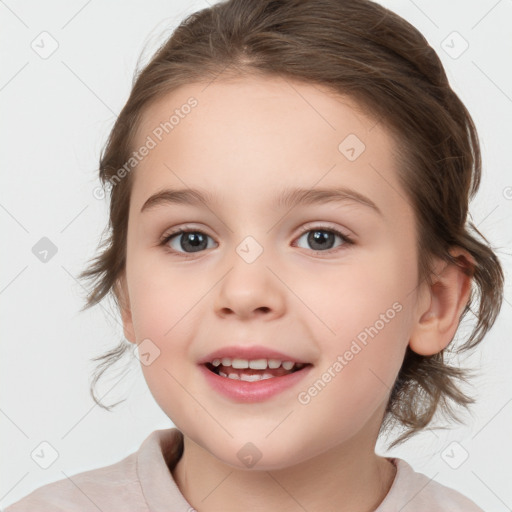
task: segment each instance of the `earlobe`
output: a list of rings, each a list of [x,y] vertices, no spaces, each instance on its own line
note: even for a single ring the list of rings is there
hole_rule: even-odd
[[[410,339],[409,344],[412,350],[421,355],[432,355],[438,353],[447,347],[455,335],[463,312],[470,296],[473,270],[476,263],[473,257],[466,251],[460,248],[450,249],[450,254],[459,260],[460,265],[449,262],[440,262],[436,269],[432,284],[424,284],[423,293],[427,294],[429,300],[424,301],[427,305],[420,309]]]
[[[132,343],[136,343],[136,339],[134,333],[131,309],[128,291],[125,273],[123,273],[116,282],[115,288],[115,292],[119,302],[122,319],[124,335],[127,341]]]

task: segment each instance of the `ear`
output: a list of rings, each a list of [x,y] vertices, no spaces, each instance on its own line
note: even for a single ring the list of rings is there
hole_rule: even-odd
[[[116,282],[115,290],[120,306],[123,325],[124,335],[127,340],[132,343],[136,343],[136,338],[134,333],[131,310],[125,271],[123,272]]]
[[[411,335],[409,343],[411,349],[418,354],[427,356],[438,353],[447,347],[455,335],[459,324],[461,315],[470,297],[472,277],[476,263],[473,257],[466,251],[458,247],[450,250],[450,254],[459,260],[461,266],[445,261],[439,261],[434,272],[433,284],[424,283],[422,291],[423,300],[418,312],[418,316]]]

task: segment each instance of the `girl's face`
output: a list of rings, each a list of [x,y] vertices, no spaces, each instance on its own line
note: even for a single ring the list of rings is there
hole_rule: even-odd
[[[256,460],[255,469],[282,469],[338,447],[341,453],[372,453],[388,397],[401,365],[412,332],[425,304],[418,289],[416,244],[413,211],[398,180],[393,151],[399,151],[385,128],[354,109],[354,103],[315,86],[276,78],[244,78],[232,82],[186,85],[151,106],[145,113],[134,148],[142,159],[134,172],[128,227],[126,273],[121,282],[125,304],[123,315],[126,339],[138,343],[144,376],[155,399],[176,426],[205,453],[229,465],[246,470]],[[293,384],[275,394],[253,398],[226,395],[211,385],[212,379],[227,379],[208,373],[201,362],[217,349],[257,346],[284,353],[288,359],[311,364],[292,378],[279,377]],[[189,191],[163,200],[147,200],[167,189]],[[169,239],[169,235],[181,230],[190,232]],[[207,198],[199,199],[190,190],[198,190]],[[233,380],[227,386],[235,389],[241,382]]]

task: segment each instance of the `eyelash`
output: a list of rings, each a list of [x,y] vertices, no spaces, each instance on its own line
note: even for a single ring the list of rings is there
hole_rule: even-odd
[[[300,235],[296,238],[301,238],[303,234],[313,231],[322,231],[335,234],[341,238],[343,242],[341,246],[325,251],[311,251],[318,253],[328,253],[335,252],[346,249],[346,246],[354,245],[354,242],[352,238],[336,229],[325,226],[303,226],[300,231]],[[199,233],[210,236],[198,229],[179,229],[163,236],[162,240],[160,241],[159,245],[164,247],[169,253],[177,255],[180,257],[187,258],[193,257],[195,253],[186,253],[177,251],[167,246],[168,242],[172,239],[182,234],[191,233]],[[197,251],[201,253],[205,251]]]

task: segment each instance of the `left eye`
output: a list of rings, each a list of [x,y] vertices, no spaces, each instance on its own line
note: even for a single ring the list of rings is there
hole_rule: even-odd
[[[335,236],[341,239],[343,243],[339,245],[351,244],[352,242],[349,237],[332,228],[328,229],[324,229],[322,226],[317,228],[306,228],[298,240],[299,240],[305,237],[308,244],[310,244],[312,249],[316,251],[322,251],[331,249]]]
[[[169,247],[174,252],[186,255],[213,247],[208,245],[208,239],[213,240],[211,237],[200,231],[196,230],[181,230],[165,236],[161,242],[161,245]],[[349,245],[353,243],[351,238],[332,228],[328,229],[321,227],[304,229],[301,236],[296,240],[306,239],[306,243],[311,245],[311,250],[323,252],[333,248],[334,240],[337,236],[343,242],[338,245]]]

